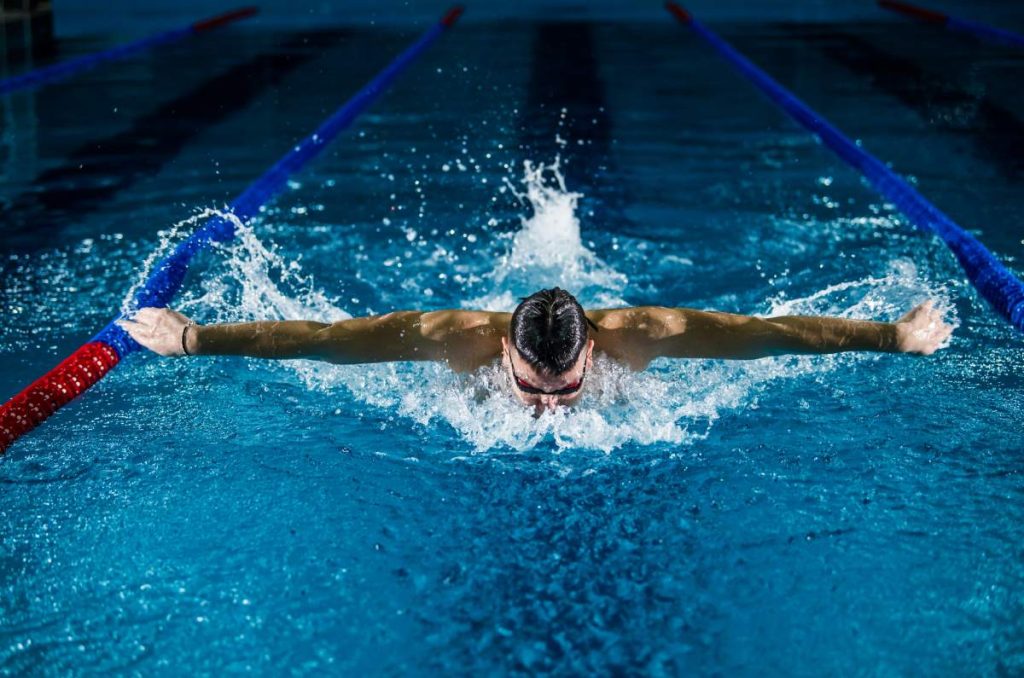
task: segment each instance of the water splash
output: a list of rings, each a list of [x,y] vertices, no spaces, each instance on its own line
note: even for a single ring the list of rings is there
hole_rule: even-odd
[[[826,315],[850,318],[888,318],[894,321],[916,305],[930,299],[936,302],[936,308],[942,312],[946,320],[955,328],[959,327],[959,318],[955,307],[951,302],[951,293],[946,285],[933,283],[924,278],[913,261],[906,259],[897,259],[889,262],[887,275],[837,283],[802,297],[789,299],[782,295],[769,299],[766,315]]]
[[[351,318],[350,314],[339,308],[303,273],[299,262],[286,260],[275,245],[264,243],[251,227],[241,222],[234,214],[213,209],[205,209],[175,224],[168,230],[159,232],[160,243],[146,259],[135,282],[121,302],[122,313],[129,315],[135,311],[134,302],[137,291],[144,285],[154,266],[199,226],[212,218],[221,218],[233,223],[236,237],[228,243],[211,243],[210,248],[213,253],[211,269],[206,271],[197,292],[186,289],[174,306],[184,312],[197,312],[197,318],[207,322],[218,322],[266,319],[314,319],[330,322]]]
[[[327,394],[348,393],[347,402],[335,412],[347,415],[349,409],[373,408],[399,414],[396,426],[415,428],[431,442],[448,430],[477,453],[529,449],[548,443],[555,449],[592,449],[608,453],[627,445],[671,444],[675,449],[706,437],[719,419],[746,407],[756,407],[758,397],[775,381],[825,374],[839,364],[875,359],[864,355],[785,357],[746,362],[658,360],[644,373],[635,373],[599,354],[579,405],[538,416],[513,399],[506,375],[497,361],[469,375],[456,374],[437,363],[405,363],[349,366],[295,360],[275,364],[297,376],[311,390]],[[493,290],[465,304],[470,307],[511,309],[515,297],[543,286],[556,285],[579,291],[585,304],[625,305],[626,278],[584,246],[576,213],[580,195],[568,190],[557,164],[537,165],[526,162],[521,197],[531,213],[521,218],[521,229],[508,236],[509,246],[485,275]],[[352,317],[305,276],[298,261],[287,261],[275,246],[265,244],[248,225],[236,224],[237,236],[233,243],[219,246],[197,291],[185,294],[180,308],[206,321],[301,318],[329,322]],[[766,314],[827,314],[852,317],[896,317],[923,298],[947,299],[946,289],[929,284],[909,261],[895,260],[886,275],[842,282],[799,297],[766,299]],[[188,226],[216,213],[208,210],[178,225],[166,237],[165,248]]]
[[[274,244],[266,245],[256,234],[252,228],[236,223],[236,237],[229,243],[215,245],[224,268],[203,285],[201,296],[186,299],[185,308],[208,306],[217,309],[216,321],[228,321],[271,319],[305,319],[323,322],[335,322],[353,317],[315,285],[313,278],[304,274],[299,261],[286,259]]]
[[[491,282],[491,290],[478,298],[467,300],[464,307],[509,311],[516,305],[518,297],[527,295],[540,289],[557,286],[572,291],[585,306],[625,306],[621,294],[628,282],[625,276],[603,261],[584,244],[577,209],[582,194],[568,190],[560,166],[560,158],[549,164],[524,161],[520,187],[506,177],[505,185],[529,213],[520,218],[521,229],[509,235],[510,242],[507,251],[498,258],[493,269],[486,277]]]
[[[155,265],[171,253],[175,246],[189,236],[200,224],[204,223],[209,219],[221,216],[233,222],[236,226],[240,226],[241,222],[232,214],[222,213],[212,209],[204,209],[189,217],[176,223],[169,230],[161,230],[157,233],[159,240],[157,246],[151,250],[138,270],[136,279],[122,300],[121,305],[122,315],[129,316],[138,310],[134,301],[137,294],[145,285]]]

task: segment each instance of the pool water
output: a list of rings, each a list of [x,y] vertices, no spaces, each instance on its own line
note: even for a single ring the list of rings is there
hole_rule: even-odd
[[[579,408],[534,418],[514,403],[496,366],[465,377],[431,364],[348,366],[219,358],[169,360],[139,353],[0,458],[0,671],[7,673],[405,673],[1016,674],[1024,670],[1024,478],[1022,474],[1024,375],[1020,337],[977,296],[942,243],[917,232],[811,136],[786,118],[696,38],[664,16],[647,20],[616,23],[580,20],[466,23],[445,36],[238,240],[198,258],[175,307],[202,322],[273,318],[336,319],[403,308],[512,308],[520,296],[556,283],[578,294],[585,306],[676,305],[758,314],[799,313],[894,319],[923,299],[935,299],[957,328],[950,346],[929,358],[858,354],[737,362],[660,360],[638,375],[599,359]],[[11,396],[106,324],[146,274],[146,263],[231,199],[410,42],[418,27],[259,28],[232,31],[231,49],[211,35],[3,101],[0,392]],[[716,23],[714,29],[896,170],[1021,274],[1024,95],[1018,86],[1024,56],[912,22]],[[63,47],[66,55],[100,46],[82,37]]]

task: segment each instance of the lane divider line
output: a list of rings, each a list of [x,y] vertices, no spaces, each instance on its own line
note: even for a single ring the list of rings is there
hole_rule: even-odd
[[[6,94],[23,89],[41,86],[61,80],[104,63],[124,59],[144,51],[178,41],[236,21],[251,17],[258,13],[258,7],[243,7],[203,20],[195,22],[183,28],[173,29],[122,45],[30,71],[26,73],[0,81],[0,94]]]
[[[938,24],[952,30],[970,33],[981,38],[1017,47],[1024,48],[1024,35],[970,20],[957,17],[933,10],[897,0],[878,0],[878,5],[885,9],[926,22]]]
[[[119,315],[86,344],[77,349],[56,367],[38,379],[0,407],[0,455],[20,437],[40,424],[62,407],[97,383],[128,355],[142,348],[115,323]],[[459,18],[463,8],[455,7],[407,48],[309,135],[240,194],[229,207],[230,211],[243,223],[251,219],[286,186],[288,179],[300,170],[356,119],[405,70]],[[133,299],[137,306],[166,306],[181,287],[193,257],[214,242],[225,242],[234,239],[235,228],[232,222],[222,217],[212,217],[156,265]]]
[[[676,3],[667,2],[666,9],[703,39],[791,117],[817,136],[846,163],[858,170],[879,193],[892,203],[919,229],[939,236],[953,253],[972,284],[1000,315],[1016,328],[1024,333],[1024,283],[995,258],[985,246],[942,212],[902,178],[844,134]]]

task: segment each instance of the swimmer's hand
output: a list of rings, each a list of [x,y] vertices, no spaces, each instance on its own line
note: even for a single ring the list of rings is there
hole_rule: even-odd
[[[190,319],[182,314],[167,308],[143,308],[131,319],[118,320],[117,324],[142,346],[162,356],[184,356],[182,341],[183,331],[189,354],[195,355],[196,325],[185,333],[185,328],[191,323]]]
[[[952,334],[953,328],[943,320],[942,313],[933,307],[933,302],[929,300],[915,307],[896,322],[896,333],[897,351],[922,355],[930,355],[943,346]]]

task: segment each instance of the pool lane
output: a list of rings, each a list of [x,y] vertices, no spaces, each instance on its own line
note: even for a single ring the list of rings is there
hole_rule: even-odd
[[[982,148],[975,136],[984,124],[973,103],[954,108],[935,101],[932,114],[928,116],[876,85],[872,74],[857,75],[823,54],[815,43],[793,39],[782,23],[721,27],[723,36],[756,63],[771,67],[771,74],[840,128],[854,132],[867,148],[884,149],[886,161],[916,181],[917,188],[957,221],[984,228],[986,243],[994,250],[1016,257],[1021,245],[1016,223],[1020,207],[1019,181],[1000,169],[987,149]],[[958,41],[951,45],[941,34],[938,42],[927,26],[857,23],[839,28],[863,37],[879,49],[933,73],[946,73],[949,88],[972,93],[1007,111],[1024,111],[1024,92],[1012,85],[1022,62],[1016,54],[1004,55],[999,48],[973,41]],[[819,170],[827,177],[837,177],[830,160]],[[750,106],[758,105],[759,96],[747,97]],[[937,128],[937,124],[952,127],[947,133]]]
[[[530,56],[530,75],[520,121],[520,133],[523,144],[541,156],[554,158],[559,153],[567,157],[565,175],[570,184],[590,184],[607,168],[611,143],[611,123],[608,116],[604,85],[598,73],[598,49],[595,44],[592,24],[580,22],[555,22],[539,24],[535,29]],[[566,140],[564,148],[555,138]],[[586,146],[577,145],[581,140]]]
[[[562,169],[569,190],[582,192],[598,224],[619,223],[625,219],[622,208],[629,202],[622,182],[615,180],[615,166],[613,158],[613,124],[606,97],[606,85],[601,75],[599,58],[603,50],[595,38],[596,23],[576,21],[542,22],[535,27],[530,56],[530,74],[518,125],[521,147],[536,161],[551,162],[559,155],[563,160]]]
[[[986,94],[969,90],[947,73],[938,73],[880,48],[866,38],[835,26],[811,26],[788,24],[783,27],[784,32],[794,39],[811,45],[821,53],[858,76],[869,80],[874,87],[899,100],[903,105],[917,113],[936,131],[968,138],[980,156],[990,163],[1009,180],[1019,180],[1024,172],[1024,121],[1012,110],[1002,106]],[[965,124],[961,111],[972,111],[969,124]]]
[[[913,225],[922,231],[939,236],[956,256],[964,272],[976,289],[998,313],[1020,331],[1024,331],[1024,282],[1005,266],[981,243],[931,203],[908,182],[833,125],[746,57],[678,5],[670,2],[665,7],[681,23],[687,26],[789,116],[816,136],[848,165],[858,170],[878,192],[897,207]]]
[[[389,673],[744,674],[766,666],[777,675],[799,675],[807,665],[840,675],[875,666],[940,675],[998,670],[1022,637],[1015,596],[1021,517],[1020,433],[1013,412],[1022,404],[1020,350],[965,333],[958,348],[928,360],[856,358],[831,371],[789,374],[724,411],[705,439],[681,445],[631,443],[609,455],[542,444],[528,454],[493,449],[481,456],[442,419],[421,423],[337,389],[313,390],[280,365],[233,360],[152,361],[120,373],[17,447],[0,465],[7,550],[0,554],[0,663],[15,673],[49,665],[57,671],[145,672],[163,660],[200,674],[245,665],[257,672]],[[702,45],[681,46],[677,26],[595,31],[619,167],[630,174],[634,221],[695,260],[703,280],[681,267],[648,278],[652,304],[738,294],[737,308],[749,312],[781,289],[798,296],[875,271],[892,253],[918,252],[919,240],[897,242],[812,218],[773,225],[778,214],[871,214],[873,195],[800,129],[776,114]],[[324,156],[261,229],[260,238],[288,249],[326,292],[358,311],[336,281],[362,275],[378,292],[372,303],[440,306],[466,297],[459,284],[406,287],[420,253],[467,242],[443,231],[488,218],[499,175],[459,171],[452,158],[482,156],[516,133],[496,130],[522,102],[531,34],[501,26],[442,41],[414,77],[404,80],[335,156]],[[265,166],[257,137],[313,116],[322,93],[289,100],[320,80],[346,88],[334,54],[297,74],[278,92],[193,143],[158,177],[143,183],[83,225],[91,229],[118,209],[141,224],[125,238],[142,243],[204,197],[180,179],[204,157],[237,149],[239,173]],[[881,121],[906,147],[925,146],[917,116],[828,63],[800,82],[833,98],[850,91],[867,104],[846,113]],[[62,316],[44,307],[53,284],[22,298],[33,307],[2,329],[5,341],[19,341],[18,323],[38,350],[58,341]],[[403,365],[385,384],[424,400],[451,399],[447,379]],[[427,218],[388,209],[429,177]],[[710,366],[677,385],[698,402],[722,373]],[[483,251],[469,246],[459,264],[436,263],[440,270],[488,271]],[[113,265],[136,249],[99,250],[70,262],[76,275],[105,254]],[[165,207],[158,224],[134,208],[149,187],[169,189],[150,198]],[[808,277],[774,287],[754,272],[754,263],[773,276],[793,265]],[[372,259],[416,252],[391,278]],[[684,62],[664,61],[655,76],[642,70],[657,49]],[[406,241],[398,223],[426,233],[423,250]],[[666,284],[689,276],[694,295],[666,293]],[[74,293],[75,310],[89,317],[88,293]],[[941,168],[953,182],[969,183],[957,165]],[[811,202],[821,192],[841,205],[833,210]],[[626,271],[625,247],[607,261]],[[321,200],[325,212],[289,213]],[[48,312],[55,328],[33,327]],[[815,178],[837,175],[827,192]],[[366,245],[367,262],[347,252]],[[340,51],[368,57],[348,43]],[[514,230],[521,207],[504,224]]]
[[[898,0],[879,0],[878,5],[882,8],[928,23],[937,24],[956,32],[968,33],[975,37],[1008,46],[1024,48],[1024,35],[971,20],[947,14],[927,8],[902,2]]]
[[[25,89],[44,86],[70,77],[108,62],[129,58],[148,50],[170,44],[201,33],[236,21],[254,16],[259,10],[254,7],[247,7],[226,12],[210,18],[198,21],[184,27],[165,31],[136,41],[39,68],[0,81],[0,94],[6,94]]]
[[[120,314],[90,341],[0,407],[0,453],[15,440],[37,426],[63,406],[90,388],[112,370],[123,356],[142,349],[116,322],[125,315]],[[385,66],[375,77],[356,92],[311,134],[294,145],[292,149],[247,187],[228,207],[242,224],[257,216],[262,208],[287,186],[292,176],[302,170],[307,163],[317,157],[331,141],[350,126],[423,52],[457,21],[463,10],[456,6]],[[232,241],[236,232],[234,223],[221,217],[214,217],[176,246],[172,252],[154,263],[145,282],[134,296],[134,308],[167,306],[180,289],[193,257],[212,243]]]
[[[271,51],[259,54],[205,81],[135,120],[129,128],[104,138],[87,142],[72,150],[61,165],[45,171],[32,181],[31,186],[0,208],[0,217],[4,220],[5,249],[24,252],[52,245],[52,240],[38,238],[38,230],[44,229],[52,233],[80,219],[82,214],[102,209],[111,199],[144,179],[155,175],[188,144],[209,128],[244,110],[261,95],[280,84],[287,76],[351,34],[349,29],[305,31],[294,34]]]

